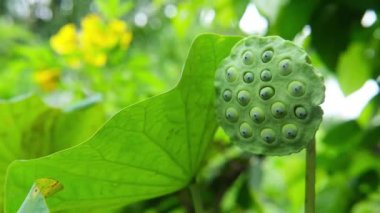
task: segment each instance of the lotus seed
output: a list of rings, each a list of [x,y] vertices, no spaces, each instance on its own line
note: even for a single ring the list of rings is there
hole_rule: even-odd
[[[292,139],[296,138],[296,137],[298,133],[298,129],[296,125],[292,124],[287,124],[283,126],[282,131],[283,136],[288,139]]]
[[[269,62],[272,58],[273,56],[273,52],[272,50],[268,50],[264,52],[262,56],[262,61],[265,63]]]
[[[266,143],[270,144],[274,142],[275,140],[276,139],[274,130],[273,130],[269,128],[266,128],[262,130],[260,136],[261,134],[262,141],[263,139]]]
[[[293,96],[297,97],[302,96],[305,92],[305,88],[304,84],[298,81],[294,81],[290,83],[288,87],[288,92]]]
[[[227,120],[229,120],[231,122],[236,122],[238,120],[239,114],[238,116],[238,111],[234,108],[231,107],[227,109],[225,115]]]
[[[307,116],[307,112],[305,108],[301,106],[299,106],[295,108],[295,114],[297,118],[301,119],[305,119]]]
[[[251,65],[253,62],[253,53],[250,51],[246,51],[243,55],[243,63],[246,65]]]
[[[227,81],[232,82],[236,80],[237,76],[237,72],[235,68],[233,67],[231,67],[227,69],[226,73],[226,77]]]
[[[254,80],[254,76],[253,73],[249,72],[246,72],[243,77],[244,82],[249,83],[250,83]]]
[[[253,129],[252,128],[248,123],[245,122],[241,124],[240,127],[240,133],[242,137],[247,138],[251,137],[253,133]]]
[[[271,108],[272,115],[276,118],[281,118],[285,116],[286,112],[286,108],[284,104],[280,102],[277,102],[273,104]]]
[[[253,107],[255,108],[252,108],[250,112],[250,116],[253,121],[257,123],[261,123],[265,119],[265,115],[262,109],[258,107]]]
[[[250,96],[249,92],[245,90],[241,90],[240,92],[239,90],[238,96],[238,100],[241,105],[244,106],[248,104],[250,100]]]
[[[270,81],[272,79],[272,75],[270,71],[266,69],[262,71],[260,77],[262,81]]]
[[[282,60],[279,64],[280,74],[285,76],[290,74],[291,70],[291,66],[290,61],[289,59],[286,59]]]
[[[227,89],[223,92],[223,99],[228,102],[229,101],[230,101],[232,97],[232,93],[231,90]]]
[[[259,94],[262,99],[267,100],[271,98],[275,93],[274,89],[272,87],[266,86],[268,87],[264,87],[261,89]]]

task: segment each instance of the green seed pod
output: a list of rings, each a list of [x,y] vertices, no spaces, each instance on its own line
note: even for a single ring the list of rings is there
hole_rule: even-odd
[[[227,120],[231,122],[235,122],[237,121],[239,116],[238,111],[234,108],[231,107],[227,109],[225,113],[225,116]]]
[[[309,58],[304,50],[291,42],[275,36],[263,37],[252,36],[241,40],[234,46],[229,56],[221,63],[216,72],[215,86],[217,91],[216,106],[217,118],[221,126],[234,142],[243,149],[257,154],[274,155],[284,155],[297,152],[304,148],[313,138],[321,122],[323,113],[319,105],[323,102],[325,89],[321,75],[314,69]]]
[[[296,137],[298,133],[298,129],[296,125],[292,124],[287,124],[283,126],[282,131],[283,136],[288,139],[292,139],[296,138]]]
[[[228,89],[226,89],[225,91],[224,89],[223,95],[223,99],[227,102],[231,100],[232,98],[232,91]]]
[[[244,90],[240,91],[238,93],[238,99],[239,103],[243,106],[246,106],[249,102],[251,98],[250,99],[250,95],[248,91]]]
[[[245,83],[249,83],[253,82],[254,78],[254,76],[252,72],[247,72],[245,73],[244,74],[243,79]]]
[[[249,51],[246,51],[243,55],[243,63],[246,65],[250,65],[252,64],[254,60],[253,58],[253,54],[252,52],[248,50]]]
[[[256,123],[260,123],[264,121],[265,119],[265,115],[263,110],[258,107],[254,107],[250,112],[250,116],[252,120]]]
[[[229,82],[234,82],[237,78],[237,72],[235,68],[233,67],[229,67],[226,71],[226,80]]]
[[[289,84],[288,89],[288,91],[291,95],[295,97],[299,97],[303,95],[305,92],[305,88],[304,84],[298,81],[293,81]]]
[[[273,52],[272,50],[268,50],[264,52],[262,56],[262,61],[265,63],[269,62],[272,58],[273,56]]]
[[[273,130],[269,128],[266,128],[261,131],[261,137],[264,142],[268,144],[272,144],[276,139],[276,132]]]
[[[283,118],[286,114],[286,107],[283,103],[279,102],[275,102],[271,107],[271,111],[273,116],[276,118]]]
[[[272,79],[272,75],[270,71],[266,69],[262,71],[260,77],[262,81],[270,81]]]
[[[265,87],[264,86],[261,90],[260,88],[260,94],[259,92],[260,97],[264,100],[267,100],[271,98],[275,93],[274,89],[272,87],[268,87],[269,86]]]
[[[240,127],[240,133],[242,137],[247,138],[251,137],[253,133],[253,129],[252,128],[248,123],[245,122],[241,124]]]

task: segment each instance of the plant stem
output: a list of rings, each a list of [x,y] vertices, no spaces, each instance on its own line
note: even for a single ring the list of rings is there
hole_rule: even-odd
[[[194,183],[189,186],[189,187],[191,195],[193,201],[193,205],[194,207],[195,213],[203,213],[202,201],[201,200],[201,195],[198,184],[196,183]]]
[[[305,198],[305,213],[314,213],[315,211],[315,173],[316,165],[315,161],[316,157],[316,145],[315,138],[313,138],[313,139],[308,145],[306,149],[306,177]]]

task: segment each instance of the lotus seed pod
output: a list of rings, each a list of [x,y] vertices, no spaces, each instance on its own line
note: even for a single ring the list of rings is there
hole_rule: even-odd
[[[268,50],[264,52],[262,56],[262,61],[265,63],[269,62],[272,58],[273,56],[273,52],[272,50]]]
[[[244,81],[244,82],[249,83],[251,83],[254,79],[254,74],[253,76],[252,72],[246,72],[243,77]]]
[[[256,123],[260,123],[265,120],[265,115],[263,110],[258,107],[254,107],[250,112],[250,116],[252,120]]]
[[[260,89],[260,96],[263,100],[267,100],[271,98],[275,93],[274,89],[272,87],[266,86],[268,87],[262,87],[264,88]]]
[[[223,93],[223,99],[228,102],[229,101],[232,99],[232,91],[228,89],[226,89]]]
[[[241,40],[231,49],[231,54],[222,61],[217,69],[215,79],[216,95],[216,114],[220,125],[235,144],[252,153],[270,155],[284,155],[298,152],[305,147],[313,138],[321,122],[323,113],[319,105],[323,102],[325,89],[321,75],[314,69],[309,58],[304,50],[293,43],[276,36],[262,37],[251,36]]]
[[[238,118],[239,115],[237,110],[231,107],[227,109],[225,115],[226,119],[231,122],[235,122],[239,119]]]
[[[266,69],[267,70],[263,70],[261,73],[260,77],[262,81],[270,81],[272,79],[272,75],[270,71]]]

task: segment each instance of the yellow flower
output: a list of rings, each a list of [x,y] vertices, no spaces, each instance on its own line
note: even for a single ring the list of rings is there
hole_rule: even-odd
[[[76,29],[74,24],[66,24],[61,28],[57,34],[51,37],[50,42],[51,47],[59,54],[64,55],[70,54],[76,51],[78,47],[78,43],[77,38]]]
[[[109,26],[109,30],[114,33],[120,35],[124,33],[127,29],[127,26],[125,22],[121,20],[115,19],[114,19],[110,21]]]
[[[65,56],[66,61],[70,67],[78,69],[84,64],[89,64],[98,67],[104,66],[107,62],[109,55],[113,53],[110,51],[117,47],[124,50],[128,48],[132,39],[132,33],[127,29],[127,25],[124,21],[117,19],[113,19],[108,22],[95,14],[89,14],[81,20],[81,30],[77,33],[74,24],[68,24],[62,27],[58,33],[51,38],[50,42],[52,47],[56,52]]]
[[[88,52],[84,54],[84,58],[85,62],[96,67],[101,67],[105,65],[107,61],[107,55],[103,52]]]
[[[126,32],[122,34],[120,41],[120,45],[123,49],[127,49],[129,46],[132,40],[132,33],[128,32]]]
[[[46,91],[50,91],[54,90],[57,86],[58,82],[59,82],[60,74],[59,70],[55,68],[48,68],[50,69],[41,70],[36,72],[33,77],[34,77],[35,82],[44,90]]]

